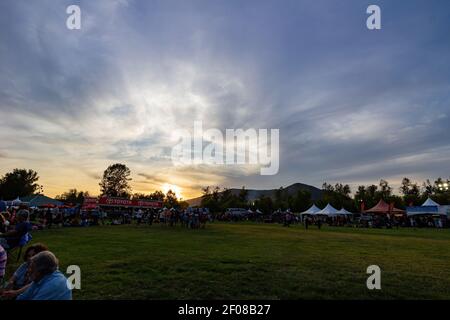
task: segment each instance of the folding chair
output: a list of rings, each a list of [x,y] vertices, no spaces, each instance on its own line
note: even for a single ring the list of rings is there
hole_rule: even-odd
[[[27,232],[20,238],[18,245],[12,248],[7,249],[8,255],[11,255],[13,252],[18,250],[18,254],[17,257],[16,262],[19,261],[22,251],[23,247],[27,245],[32,239],[32,237],[31,233]]]

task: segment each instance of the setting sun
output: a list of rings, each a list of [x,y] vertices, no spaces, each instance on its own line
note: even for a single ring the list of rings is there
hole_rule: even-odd
[[[169,190],[173,190],[171,191],[174,192],[177,198],[180,199],[182,198],[181,188],[179,186],[171,184],[165,183],[162,186],[162,190],[166,195]]]

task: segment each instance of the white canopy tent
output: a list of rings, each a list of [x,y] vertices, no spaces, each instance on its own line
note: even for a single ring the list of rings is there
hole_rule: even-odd
[[[323,215],[330,216],[339,214],[339,210],[336,209],[329,204],[327,204],[327,206],[323,209],[315,213],[314,215]]]
[[[430,198],[429,198],[421,205],[424,206],[435,206],[439,207],[440,205],[434,201]]]
[[[301,213],[301,215],[305,215],[310,214],[308,215],[313,215],[318,212],[322,210],[313,204],[309,209]]]
[[[343,208],[337,212],[339,213],[337,214],[344,215],[352,215],[354,214],[348,211],[344,208]]]
[[[20,206],[22,204],[26,204],[26,203],[22,201],[18,196],[15,200],[6,201],[7,206],[13,207]]]
[[[423,206],[413,207],[408,207],[406,211],[408,216],[427,215],[439,215],[437,214],[445,215],[445,212],[441,212],[442,210],[441,206],[430,198],[429,198],[421,205]]]

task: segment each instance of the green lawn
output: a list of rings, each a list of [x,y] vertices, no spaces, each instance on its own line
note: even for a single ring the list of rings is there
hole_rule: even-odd
[[[420,229],[380,230],[325,227],[321,230],[314,228],[305,230],[299,226],[285,228],[279,225],[215,223],[207,225],[207,229],[187,230],[179,227],[172,228],[158,225],[148,226],[106,226],[82,228],[66,228],[33,232],[33,243],[40,242],[47,244],[60,260],[62,271],[70,264],[80,265],[82,273],[82,289],[74,292],[74,299],[387,299],[450,299],[450,230]],[[380,265],[382,272],[381,282],[382,290],[369,291],[366,287],[366,267],[372,264]],[[9,274],[16,265],[9,265]]]

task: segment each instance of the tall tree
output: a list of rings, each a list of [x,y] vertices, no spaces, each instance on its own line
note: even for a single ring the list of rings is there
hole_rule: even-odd
[[[214,187],[208,186],[202,189],[203,193],[201,200],[201,206],[204,207],[208,208],[211,212],[216,213],[222,210],[225,210],[221,207],[222,199],[222,194],[220,193],[220,189],[218,186]],[[224,192],[228,193],[225,188]]]
[[[33,170],[21,169],[16,168],[11,172],[5,174],[5,176],[0,179],[0,198],[3,198],[5,200],[9,200],[34,194],[38,190],[40,186],[37,182],[39,178],[37,173]]]
[[[292,205],[290,205],[291,209],[295,212],[302,212],[306,210],[311,206],[312,202],[311,198],[311,194],[312,193],[307,190],[305,190],[299,189],[295,197],[293,198]]]
[[[402,181],[400,189],[400,191],[403,195],[403,199],[406,205],[419,205],[421,201],[420,194],[420,189],[417,183],[413,183],[409,178],[405,177]]]
[[[284,210],[288,209],[288,204],[289,206],[287,199],[288,198],[286,192],[283,187],[278,188],[280,189],[275,190],[274,199],[275,197],[274,205],[275,209],[279,209]]]
[[[255,202],[255,208],[259,209],[262,213],[266,214],[270,214],[273,210],[273,203],[272,198],[263,195],[256,199]]]
[[[159,190],[155,191],[149,195],[149,198],[152,200],[160,201],[164,201],[165,196],[163,192]]]
[[[172,190],[168,190],[167,194],[166,195],[164,203],[166,207],[170,208],[177,207],[178,205],[178,200],[176,194]]]
[[[245,186],[243,186],[239,193],[238,197],[240,201],[244,204],[247,204],[248,196],[248,190],[245,189]]]
[[[388,181],[381,179],[379,183],[380,190],[379,191],[382,199],[386,200],[390,197],[392,192],[392,188],[389,185]]]
[[[99,184],[101,188],[101,194],[106,196],[115,197],[130,197],[131,189],[129,182],[131,181],[130,174],[131,174],[130,170],[127,166],[123,164],[118,163],[109,166],[104,172],[101,182]]]
[[[89,197],[89,192],[87,191],[78,191],[74,188],[60,195],[57,195],[55,198],[58,200],[69,203],[79,204],[83,203],[85,197]]]

